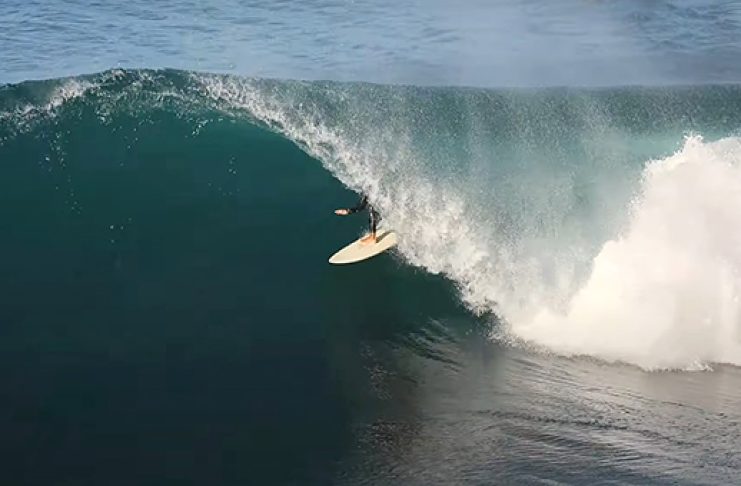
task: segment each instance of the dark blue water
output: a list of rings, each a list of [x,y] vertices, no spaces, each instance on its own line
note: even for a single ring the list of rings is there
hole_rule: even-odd
[[[741,470],[741,252],[741,115],[739,6],[730,2],[275,2],[150,3],[6,2],[0,15],[0,116],[0,419],[3,483],[23,484],[736,484]],[[396,250],[356,266],[334,267],[325,262],[331,253],[363,232],[365,217],[337,218],[332,209],[353,204],[363,190],[401,238]]]

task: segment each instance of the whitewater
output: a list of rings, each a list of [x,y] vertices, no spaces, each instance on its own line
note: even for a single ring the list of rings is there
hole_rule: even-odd
[[[641,186],[629,209],[630,217],[626,227],[613,239],[606,242],[592,262],[592,270],[587,280],[570,299],[563,310],[539,309],[533,317],[513,320],[510,329],[515,335],[567,354],[589,354],[608,359],[634,363],[649,369],[676,368],[702,368],[709,363],[741,364],[741,317],[739,303],[741,284],[741,229],[737,223],[741,210],[741,139],[734,137],[706,143],[698,136],[688,137],[678,152],[664,159],[649,162],[644,170]]]

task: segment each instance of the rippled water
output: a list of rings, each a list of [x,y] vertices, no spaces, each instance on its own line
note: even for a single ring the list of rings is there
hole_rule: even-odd
[[[736,385],[741,378],[738,368],[721,367],[712,373],[645,373],[633,368],[552,357],[543,357],[503,348],[488,349],[470,346],[456,358],[464,360],[457,372],[433,365],[415,373],[414,395],[384,410],[381,417],[361,429],[360,448],[344,465],[341,477],[348,484],[444,484],[448,481],[482,484],[735,484],[741,467],[738,402],[741,398]],[[391,376],[380,381],[388,388],[398,387],[408,376]],[[396,368],[403,359],[388,360]]]
[[[684,83],[738,81],[741,77],[741,5],[737,2],[685,0],[656,1],[630,0],[618,2],[579,0],[548,1],[416,0],[322,0],[296,1],[276,0],[164,1],[152,2],[140,0],[104,2],[4,0],[0,20],[0,83],[101,71],[113,67],[170,67],[270,77],[373,81],[415,84],[498,85],[618,85],[634,83]]]

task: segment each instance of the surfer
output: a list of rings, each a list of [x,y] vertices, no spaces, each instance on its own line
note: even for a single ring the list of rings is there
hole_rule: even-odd
[[[369,219],[370,233],[361,239],[362,244],[376,243],[376,234],[377,224],[380,219],[380,217],[368,200],[367,196],[363,195],[358,203],[355,207],[339,209],[335,210],[335,214],[343,216],[351,214],[367,209],[369,213]]]

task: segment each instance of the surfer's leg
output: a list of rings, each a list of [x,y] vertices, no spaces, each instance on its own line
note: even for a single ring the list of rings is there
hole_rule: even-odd
[[[371,237],[374,242],[376,241],[376,234],[378,219],[378,215],[372,207],[369,212],[370,220],[370,231]]]
[[[370,209],[369,212],[369,225],[370,233],[365,237],[361,240],[364,244],[375,243],[376,241],[376,234],[378,218],[378,214],[374,210]]]

